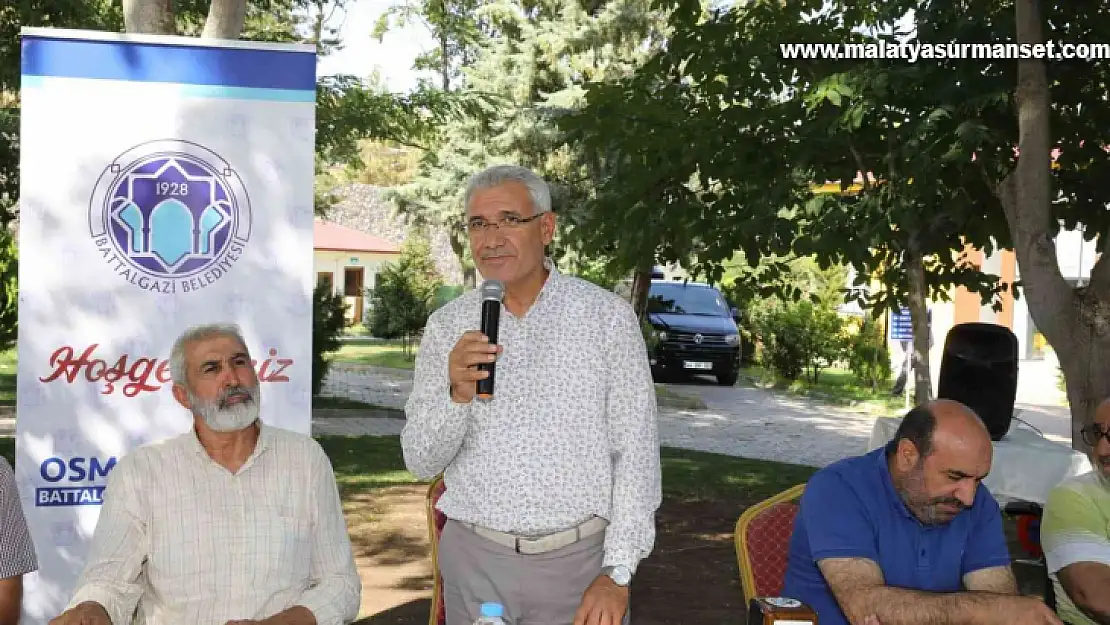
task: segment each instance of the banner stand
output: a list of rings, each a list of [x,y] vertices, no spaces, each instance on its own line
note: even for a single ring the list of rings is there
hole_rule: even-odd
[[[260,377],[262,419],[273,426],[311,433],[311,350],[314,150],[316,59],[314,46],[48,29],[22,29],[19,310],[16,477],[41,568],[25,577],[23,622],[44,625],[65,608],[79,576],[98,517],[106,479],[120,457],[136,447],[190,430],[193,418],[172,398],[169,357],[173,340],[189,325],[227,321],[240,324]]]

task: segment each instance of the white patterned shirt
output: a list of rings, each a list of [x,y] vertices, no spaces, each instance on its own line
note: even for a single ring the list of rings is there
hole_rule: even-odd
[[[567,529],[598,515],[608,520],[603,566],[624,565],[633,570],[652,550],[655,537],[655,512],[661,501],[661,479],[655,394],[643,335],[631,306],[616,295],[577,277],[562,275],[546,260],[550,274],[532,307],[519,319],[502,306],[498,342],[504,349],[496,362],[494,399],[463,404],[451,400],[447,361],[451,350],[464,332],[481,328],[480,289],[472,289],[433,313],[426,326],[415,365],[414,386],[406,406],[407,422],[401,435],[405,461],[411,473],[424,480],[443,472],[447,491],[437,506],[448,518],[518,535],[536,536]]]
[[[154,625],[224,625],[228,620],[263,619],[297,605],[310,609],[320,625],[336,625],[353,621],[360,607],[361,589],[331,463],[315,439],[263,424],[254,452],[235,475],[209,457],[193,431],[156,443],[142,446],[122,457],[110,473],[86,566],[69,606],[90,600],[102,604],[116,625],[129,623],[137,605],[135,623]]]
[[[38,569],[36,554],[26,519],[23,512],[13,470],[6,458],[0,457],[0,579],[20,576]]]

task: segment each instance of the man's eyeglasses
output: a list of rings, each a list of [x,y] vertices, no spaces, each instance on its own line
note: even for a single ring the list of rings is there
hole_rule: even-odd
[[[1085,444],[1091,447],[1095,447],[1099,442],[1101,438],[1106,438],[1110,443],[1110,430],[1104,430],[1097,424],[1091,424],[1084,427],[1080,430],[1081,437]]]
[[[507,230],[514,230],[518,229],[542,216],[543,212],[529,217],[524,217],[510,214],[497,221],[489,221],[479,218],[472,219],[467,224],[467,230],[472,234],[478,234],[487,232],[493,228],[500,230],[503,228]]]

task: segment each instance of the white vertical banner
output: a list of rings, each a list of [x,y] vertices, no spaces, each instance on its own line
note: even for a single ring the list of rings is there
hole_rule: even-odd
[[[22,46],[19,316],[16,475],[41,567],[25,579],[24,623],[45,623],[65,608],[81,570],[96,523],[106,478],[118,459],[136,446],[188,431],[193,419],[172,397],[169,358],[173,339],[189,325],[232,321],[242,327],[260,379],[262,420],[273,425],[309,434],[311,427],[311,315],[316,54],[313,46],[43,29],[23,29]]]

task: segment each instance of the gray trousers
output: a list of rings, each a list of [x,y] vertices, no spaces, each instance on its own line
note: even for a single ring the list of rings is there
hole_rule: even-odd
[[[564,548],[543,554],[523,555],[480,536],[459,523],[448,520],[439,542],[439,563],[443,584],[446,619],[446,625],[472,625],[478,618],[480,605],[485,602],[496,602],[504,606],[504,620],[509,625],[571,625],[586,589],[601,573],[605,532],[600,532]],[[624,625],[630,624],[629,613],[625,613]]]

